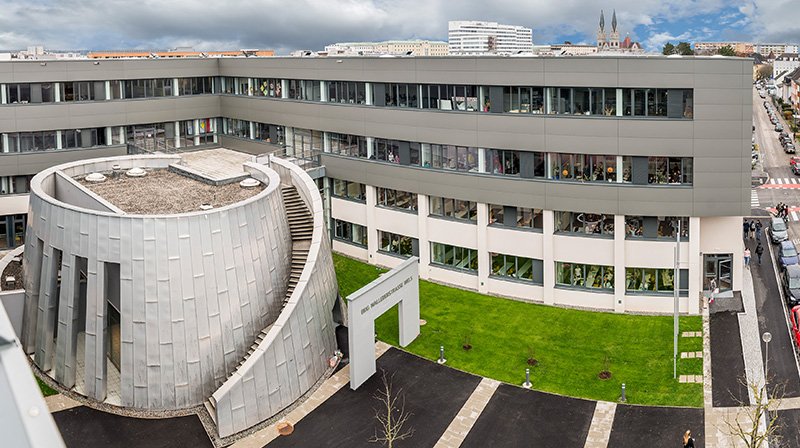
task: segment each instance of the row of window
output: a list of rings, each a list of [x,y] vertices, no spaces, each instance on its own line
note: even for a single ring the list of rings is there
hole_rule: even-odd
[[[321,101],[324,87],[328,102],[367,105],[371,96],[373,106],[480,112],[523,114],[560,114],[601,116],[693,118],[693,90],[686,89],[511,86],[488,86],[441,84],[371,83],[352,81],[325,81],[311,80],[206,76],[202,77],[177,78],[177,94],[184,95],[222,93],[226,94],[283,98],[305,101]],[[173,96],[174,78],[156,78],[152,79],[111,80],[107,90],[106,81],[85,81],[7,84],[7,103],[46,103],[59,101],[97,101],[111,99],[142,98]]]
[[[666,239],[675,239],[679,221],[681,225],[681,239],[688,239],[689,233],[688,217],[625,216],[625,234],[627,238]],[[564,233],[601,236],[614,236],[614,215],[609,215],[585,212],[554,211],[555,224],[554,229],[556,233]],[[488,225],[515,228],[543,230],[543,209],[489,204]],[[471,223],[477,223],[477,203],[472,201],[434,196],[429,196],[429,216],[438,216]],[[377,205],[405,211],[417,212],[418,207],[418,197],[416,193],[380,187],[376,187],[377,197]],[[359,183],[333,179],[333,196],[358,201],[365,201],[366,185]]]
[[[148,79],[98,81],[47,82],[39,83],[14,83],[5,85],[5,104],[12,104],[100,101],[118,99],[146,98],[174,96],[175,78],[155,78]],[[184,95],[212,94],[220,91],[218,77],[208,76],[203,77],[177,78],[177,94]]]
[[[555,262],[555,285],[584,289],[614,291],[614,268],[609,266],[562,262]],[[542,285],[543,281],[543,260],[497,253],[490,253],[491,265],[490,276],[517,280]],[[648,268],[630,267],[625,270],[626,277],[625,286],[626,292],[663,293],[674,293],[674,270],[670,268]],[[478,250],[439,243],[431,242],[431,264],[468,272],[478,272]],[[379,251],[403,257],[418,256],[418,239],[389,232],[379,231]],[[366,248],[367,244],[366,227],[335,219],[333,219],[334,238]],[[688,289],[688,270],[681,270],[682,289]]]
[[[34,175],[18,175],[14,176],[0,176],[0,195],[13,194],[22,194],[30,192],[30,182],[33,176]]]
[[[403,165],[466,172],[478,172],[496,175],[565,181],[592,182],[616,182],[640,185],[691,185],[693,181],[693,159],[688,157],[627,156],[578,154],[495,149],[401,141],[344,134],[328,133],[330,142],[329,152],[338,155],[361,158]],[[325,137],[323,134],[314,149],[323,150]]]

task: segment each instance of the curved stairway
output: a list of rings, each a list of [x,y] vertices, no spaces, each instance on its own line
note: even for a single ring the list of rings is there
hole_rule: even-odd
[[[292,244],[291,268],[287,286],[287,291],[281,306],[281,312],[294,291],[306,263],[313,232],[313,217],[294,186],[283,186],[281,191],[288,220]],[[227,378],[231,377],[245,362],[253,353],[266,336],[272,325],[271,323],[259,333],[247,352],[234,369],[228,373]],[[212,419],[216,424],[216,403],[212,394],[204,404]]]

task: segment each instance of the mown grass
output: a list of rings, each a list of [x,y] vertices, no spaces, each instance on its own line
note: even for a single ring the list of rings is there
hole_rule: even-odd
[[[643,316],[574,310],[519,302],[485,295],[420,280],[420,298],[421,318],[426,320],[419,337],[405,349],[420,356],[433,360],[438,358],[440,344],[445,347],[448,366],[513,384],[522,384],[528,357],[532,356],[539,361],[538,366],[530,368],[534,389],[578,397],[610,401],[618,401],[621,383],[626,383],[628,403],[702,407],[702,384],[681,384],[673,378],[672,353],[672,316]],[[376,278],[384,271],[368,264],[335,254],[334,260],[340,292],[345,297]],[[376,320],[376,332],[379,339],[393,345],[398,346],[397,312],[396,307]],[[679,360],[679,374],[702,374],[702,360]],[[680,331],[700,331],[702,326],[700,316],[681,317]],[[701,350],[701,338],[680,338],[679,351]],[[612,379],[600,380],[597,375],[605,366],[607,358]],[[467,351],[461,347],[467,341],[473,348]]]
[[[41,391],[41,392],[45,397],[53,395],[58,394],[58,392],[50,387],[45,383],[37,377],[36,380]]]

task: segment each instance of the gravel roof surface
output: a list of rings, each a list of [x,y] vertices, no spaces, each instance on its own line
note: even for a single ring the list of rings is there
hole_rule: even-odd
[[[74,179],[79,183],[127,213],[134,214],[173,214],[199,211],[201,205],[207,203],[217,208],[245,200],[263,191],[264,185],[252,188],[241,188],[237,182],[219,186],[210,185],[164,169],[148,169],[145,177],[129,177],[123,174],[116,179],[112,179],[109,174],[106,181],[99,183],[87,182],[83,175]]]

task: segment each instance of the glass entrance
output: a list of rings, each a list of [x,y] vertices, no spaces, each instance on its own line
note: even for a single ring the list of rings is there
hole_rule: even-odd
[[[709,291],[719,287],[719,292],[730,291],[732,288],[732,254],[706,254],[704,257],[704,290]]]

